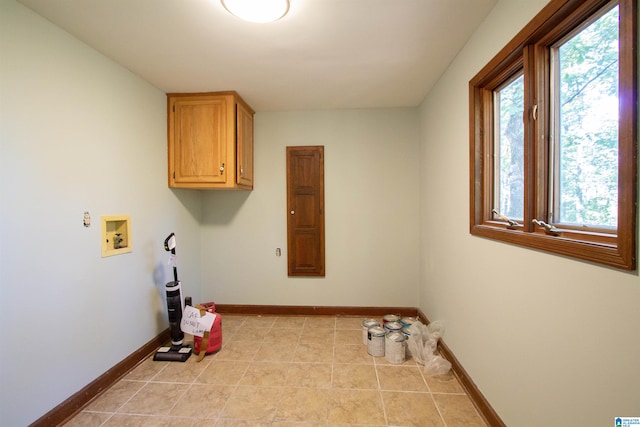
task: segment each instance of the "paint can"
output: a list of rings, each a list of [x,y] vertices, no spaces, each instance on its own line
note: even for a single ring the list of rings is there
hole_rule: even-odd
[[[413,317],[402,317],[400,320],[401,323],[403,327],[408,327],[417,322],[418,320],[417,318]]]
[[[409,330],[410,326],[404,326],[401,331],[405,339],[406,347],[405,345],[405,350],[406,358],[407,358],[411,357],[411,353],[409,347],[408,342],[410,338],[411,334]]]
[[[399,322],[400,320],[400,316],[393,314],[388,314],[383,316],[383,324],[385,324],[388,322]]]
[[[388,362],[394,364],[400,364],[404,363],[405,359],[405,355],[406,343],[404,335],[398,331],[388,332],[385,338],[385,357]]]
[[[400,332],[402,328],[402,324],[398,321],[392,321],[384,323],[384,327],[387,333],[388,332]]]
[[[382,327],[378,326],[374,326],[368,330],[368,354],[374,357],[383,357],[385,354],[385,331]]]
[[[368,319],[364,319],[362,322],[362,337],[363,343],[364,345],[368,345],[368,329],[375,326],[380,326],[380,325],[379,321],[375,319],[370,318]]]

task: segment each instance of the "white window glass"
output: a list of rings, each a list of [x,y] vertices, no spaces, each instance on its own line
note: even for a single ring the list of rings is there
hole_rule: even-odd
[[[568,224],[608,227],[617,227],[618,187],[618,82],[619,78],[618,53],[618,7],[616,6],[555,49],[555,72],[558,78],[555,104],[557,125],[554,136],[557,140],[555,168],[552,179],[556,182],[553,194],[553,221]]]
[[[496,121],[495,156],[495,181],[494,186],[495,196],[494,207],[503,215],[509,218],[522,220],[524,216],[524,132],[523,118],[524,98],[524,75],[520,75],[496,91]]]

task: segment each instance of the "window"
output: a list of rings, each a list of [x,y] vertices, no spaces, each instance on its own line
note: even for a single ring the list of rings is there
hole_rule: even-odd
[[[494,166],[496,196],[495,205],[502,214],[510,218],[520,220],[524,219],[524,128],[523,123],[524,91],[523,87],[524,81],[524,76],[520,72],[513,80],[508,82],[505,86],[496,90],[495,101],[496,106],[495,115],[497,123],[496,127],[497,131],[495,138],[496,147],[494,148],[497,159]]]
[[[637,0],[552,0],[513,40],[470,81],[470,232],[475,235],[628,270],[636,270],[637,136],[637,71],[636,42]]]

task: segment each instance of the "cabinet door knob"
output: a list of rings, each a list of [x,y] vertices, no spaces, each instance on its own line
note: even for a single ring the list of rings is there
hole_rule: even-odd
[[[291,215],[294,215],[295,213],[294,209],[293,211],[292,209],[290,212]]]
[[[225,165],[223,162],[220,168],[220,173],[222,174],[224,173]]]

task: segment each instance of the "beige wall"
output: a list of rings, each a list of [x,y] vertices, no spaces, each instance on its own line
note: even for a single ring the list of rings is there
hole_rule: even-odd
[[[166,183],[166,95],[14,1],[2,0],[0,4],[0,219],[0,326],[2,346],[0,357],[0,426],[26,426],[114,366],[167,327],[164,284],[173,277],[162,242],[171,231],[178,236],[179,271],[187,293],[200,297],[199,243],[200,194],[168,190]],[[131,215],[133,252],[108,258],[101,258],[100,215]],[[83,211],[90,211],[93,223],[88,229],[83,226]]]
[[[640,325],[637,314],[640,297],[640,282],[637,272],[627,273],[471,236],[468,231],[469,202],[468,119],[468,82],[547,2],[503,0],[496,7],[425,100],[421,110],[421,261],[420,306],[430,318],[446,321],[445,341],[508,426],[526,427],[571,425],[594,426],[613,425],[614,416],[638,416],[640,412],[640,358]],[[442,212],[447,214],[446,226],[432,227],[433,222],[442,223]]]
[[[316,305],[337,306],[414,306],[417,298],[419,240],[418,223],[418,113],[416,109],[381,109],[377,110],[357,110],[257,113],[255,120],[255,187],[252,193],[210,192],[203,194],[203,215],[201,231],[203,296],[227,304]],[[325,185],[326,278],[287,278],[286,205],[286,145],[324,145]],[[283,250],[281,258],[274,256],[277,246]]]

